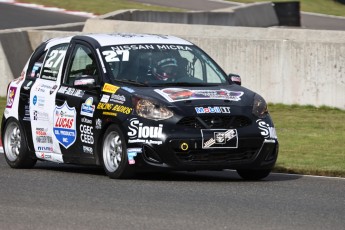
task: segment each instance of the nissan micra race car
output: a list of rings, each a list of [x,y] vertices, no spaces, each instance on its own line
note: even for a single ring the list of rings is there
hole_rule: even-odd
[[[186,171],[235,169],[242,178],[253,180],[261,179],[268,176],[275,164],[278,153],[278,139],[264,99],[260,95],[241,86],[239,76],[226,74],[207,54],[195,45],[185,40],[171,36],[140,34],[94,34],[52,39],[43,43],[34,51],[23,70],[21,77],[12,81],[8,86],[7,101],[2,122],[1,136],[7,163],[13,168],[32,168],[38,160],[66,163],[102,166],[109,178],[128,178],[138,172],[157,170],[182,170]]]

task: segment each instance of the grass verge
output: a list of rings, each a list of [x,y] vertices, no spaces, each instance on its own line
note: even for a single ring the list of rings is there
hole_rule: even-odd
[[[118,10],[127,9],[142,9],[146,10],[167,11],[182,11],[181,9],[157,6],[128,1],[126,0],[71,0],[67,1],[55,0],[20,0],[20,2],[31,3],[42,5],[50,7],[56,7],[70,10],[71,11],[81,11],[93,13],[97,15],[101,15]]]
[[[280,150],[278,160],[274,171],[279,172],[318,175],[345,177],[345,111],[326,107],[317,108],[312,106],[300,106],[294,105],[290,106],[279,104],[269,104],[269,110],[274,121],[280,144]],[[6,99],[0,96],[0,111],[2,115],[6,104]]]
[[[301,10],[307,12],[319,13],[323,14],[339,16],[345,16],[345,4],[342,4],[333,0],[299,0],[300,4]],[[228,0],[234,2],[246,3],[263,2],[267,2],[267,0]],[[290,2],[292,1],[284,0],[272,0],[272,2]]]

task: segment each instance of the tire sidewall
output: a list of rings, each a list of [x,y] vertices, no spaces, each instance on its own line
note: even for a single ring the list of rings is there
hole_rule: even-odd
[[[100,157],[102,165],[106,173],[110,178],[117,179],[130,177],[131,173],[131,165],[129,165],[127,151],[126,140],[121,129],[116,125],[115,124],[111,124],[107,129],[103,137],[101,149],[100,153]],[[113,172],[109,171],[105,166],[103,154],[103,150],[104,142],[109,134],[114,131],[117,132],[119,135],[121,139],[122,150],[121,157],[121,161],[118,168]]]
[[[23,129],[20,124],[16,119],[12,118],[10,118],[6,123],[4,131],[3,141],[4,140],[3,144],[3,148],[6,161],[12,168],[29,168],[33,166],[36,162],[36,159],[33,159],[30,154],[26,141],[26,137]],[[19,127],[21,137],[19,153],[16,159],[16,160],[13,161],[9,159],[6,153],[6,146],[4,145],[8,144],[5,140],[5,138],[6,132],[9,126],[14,123]]]

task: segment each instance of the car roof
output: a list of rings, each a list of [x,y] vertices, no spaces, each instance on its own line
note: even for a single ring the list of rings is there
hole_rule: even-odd
[[[178,37],[168,35],[148,34],[123,33],[122,33],[116,33],[112,34],[84,34],[73,36],[66,37],[54,38],[48,41],[45,49],[48,49],[53,46],[64,43],[69,43],[74,37],[78,36],[78,39],[87,40],[91,38],[95,40],[102,46],[120,45],[135,44],[164,44],[187,45],[193,45],[190,42]]]

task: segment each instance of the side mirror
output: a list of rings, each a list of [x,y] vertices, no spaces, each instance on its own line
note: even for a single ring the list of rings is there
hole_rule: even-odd
[[[241,77],[239,75],[230,73],[228,76],[229,79],[234,83],[238,85],[241,85]]]

